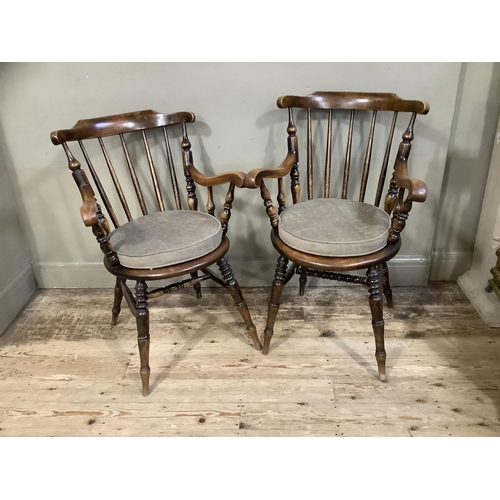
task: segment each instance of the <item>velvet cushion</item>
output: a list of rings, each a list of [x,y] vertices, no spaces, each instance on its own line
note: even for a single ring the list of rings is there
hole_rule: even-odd
[[[150,269],[168,266],[199,258],[215,250],[220,244],[222,240],[222,230],[220,222],[210,215],[196,211],[184,210],[171,210],[144,216],[131,221],[119,227],[112,232],[109,238],[110,242],[118,256],[122,266],[137,269]]]
[[[280,216],[279,230],[279,236],[287,245],[300,251],[315,255],[335,257],[345,257],[365,255],[378,251],[386,246],[391,224],[390,217],[382,210],[372,205],[358,201],[326,198],[310,200],[295,204],[286,209]]]

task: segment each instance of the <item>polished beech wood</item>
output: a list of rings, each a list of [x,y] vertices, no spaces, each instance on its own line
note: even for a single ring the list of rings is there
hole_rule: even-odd
[[[385,295],[388,307],[394,307],[387,263],[401,248],[401,234],[406,225],[413,203],[425,201],[427,194],[425,183],[408,175],[408,161],[413,141],[416,115],[429,113],[429,105],[423,101],[405,100],[392,93],[334,92],[315,92],[307,96],[281,96],[277,102],[278,107],[288,109],[288,153],[283,163],[276,168],[254,169],[246,175],[244,186],[251,188],[259,188],[272,227],[271,236],[272,243],[280,255],[275,272],[264,335],[263,354],[268,353],[283,289],[293,273],[299,274],[299,294],[304,295],[308,276],[368,286],[376,355],[380,380],[386,380],[383,309],[382,299]],[[373,254],[347,257],[320,256],[304,253],[288,246],[279,237],[279,221],[268,186],[264,183],[264,179],[278,178],[278,214],[286,210],[283,189],[283,177],[290,175],[290,186],[293,204],[300,202],[298,131],[294,119],[294,108],[303,108],[305,112],[305,134],[307,194],[308,201],[314,197],[314,160],[316,152],[313,141],[318,134],[314,129],[319,117],[324,119],[326,126],[323,198],[331,197],[332,179],[337,179],[341,183],[337,192],[342,199],[350,198],[350,180],[359,178],[359,191],[356,199],[360,202],[366,202],[370,175],[374,168],[374,141],[382,134],[382,155],[373,204],[379,206],[382,199],[398,116],[405,115],[409,119],[394,159],[394,165],[384,202],[384,209],[391,218],[391,227],[386,246]],[[332,157],[334,148],[340,144],[341,137],[345,137],[342,170],[337,176],[332,176]],[[376,127],[380,117],[387,112],[389,120],[382,126]],[[346,272],[366,269],[366,276],[351,275]],[[344,136],[339,132],[341,119],[347,119]],[[358,152],[358,135],[365,138],[365,146]],[[370,123],[367,135],[359,132],[365,122]],[[357,170],[357,158],[362,158],[361,170]],[[291,273],[287,269],[288,262],[292,262]],[[338,127],[334,137],[333,122]]]
[[[52,143],[63,146],[71,172],[82,197],[81,217],[85,225],[90,227],[104,255],[104,267],[116,277],[111,324],[117,324],[123,298],[136,319],[141,366],[140,370],[143,394],[148,396],[150,371],[149,362],[149,300],[189,287],[193,288],[198,298],[202,298],[201,283],[209,279],[228,290],[246,326],[247,333],[258,350],[262,348],[246,302],[225,256],[229,248],[227,234],[236,187],[245,186],[244,172],[226,172],[219,175],[206,176],[195,167],[187,126],[195,121],[195,115],[190,112],[163,114],[150,110],[141,111],[79,121],[70,129],[56,131],[51,134]],[[122,210],[126,222],[133,220],[135,215],[133,208],[137,206],[142,216],[174,206],[177,210],[184,209],[174,162],[173,146],[170,140],[180,136],[180,152],[185,183],[185,204],[189,210],[198,210],[197,186],[207,188],[206,212],[215,217],[216,208],[214,199],[213,186],[229,184],[220,215],[223,237],[220,245],[212,252],[197,259],[167,267],[152,269],[134,269],[123,267],[109,240],[111,230],[81,163],[70,150],[69,143],[76,142],[79,146],[97,192],[114,227],[120,227],[120,214]],[[153,289],[148,289],[148,282],[186,276],[190,277],[179,282]],[[111,185],[119,202],[118,211],[111,205],[113,197],[106,192],[104,185]],[[171,186],[168,190],[162,184],[161,169],[167,171]],[[121,156],[117,156],[110,137],[115,135]],[[207,267],[218,264],[222,279]],[[154,205],[148,207],[147,192],[154,196]],[[135,193],[136,200],[128,201],[125,193]],[[135,294],[127,284],[127,279],[135,283]],[[170,193],[174,199],[168,204]],[[92,146],[92,141],[97,141],[97,147]],[[146,188],[148,178],[152,184]],[[100,152],[102,156],[96,156],[95,151]],[[130,189],[124,188],[130,183]]]

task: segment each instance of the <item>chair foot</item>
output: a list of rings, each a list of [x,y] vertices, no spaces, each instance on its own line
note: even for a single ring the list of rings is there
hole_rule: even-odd
[[[114,290],[114,304],[112,309],[112,313],[111,326],[116,326],[118,321],[118,317],[120,313],[121,309],[121,304],[123,297],[123,291],[121,285],[121,281],[126,281],[117,277]]]
[[[221,273],[227,285],[227,288],[230,293],[239,312],[247,327],[247,332],[251,338],[255,347],[259,352],[262,348],[262,346],[250,314],[246,300],[244,298],[237,280],[234,276],[227,259],[224,257],[217,262]]]
[[[262,351],[263,347],[258,336],[257,331],[255,326],[251,329],[246,328],[249,335],[252,339],[254,346],[258,351]]]
[[[142,385],[142,393],[144,397],[147,397],[150,393],[149,381],[150,379],[150,370],[149,368],[144,370],[141,368],[140,372]]]
[[[264,334],[264,344],[262,349],[262,353],[263,355],[267,355],[269,351],[270,343],[273,335],[273,331],[269,332],[265,331]]]
[[[278,259],[275,272],[275,276],[272,287],[270,300],[268,307],[268,314],[266,322],[266,326],[264,332],[264,343],[262,351],[264,355],[268,355],[270,343],[274,332],[274,326],[277,315],[279,309],[281,296],[285,285],[285,281],[288,262],[288,259],[281,255]]]
[[[375,356],[377,361],[379,377],[380,381],[385,382],[387,381],[386,374],[386,354],[385,352],[381,353],[376,352]]]

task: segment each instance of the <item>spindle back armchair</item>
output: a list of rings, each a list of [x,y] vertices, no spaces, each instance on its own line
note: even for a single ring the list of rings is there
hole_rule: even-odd
[[[62,145],[67,157],[68,166],[79,189],[83,203],[80,210],[84,225],[90,227],[104,255],[104,266],[116,278],[115,295],[111,324],[116,326],[123,296],[137,322],[143,396],[149,395],[149,348],[150,342],[148,300],[187,287],[193,287],[201,299],[201,282],[210,279],[228,289],[246,325],[248,333],[257,349],[262,348],[241,290],[225,255],[229,248],[227,233],[235,189],[243,185],[245,175],[241,172],[228,172],[207,177],[194,166],[187,126],[195,121],[195,115],[190,112],[164,114],[151,110],[141,111],[78,121],[71,129],[54,131],[51,135],[52,144]],[[213,187],[228,184],[224,202],[220,209],[220,221],[216,217]],[[147,281],[173,278],[189,274],[188,279],[152,290],[148,289]],[[186,190],[184,196],[179,185],[174,158],[181,156]],[[206,213],[200,212],[196,185],[206,188]],[[70,149],[69,143],[77,143],[81,154],[80,161]],[[223,277],[218,276],[208,267],[216,262]],[[95,191],[81,165],[86,165],[94,183]],[[135,281],[135,296],[127,284],[126,280]],[[176,142],[181,145],[177,151],[174,147]],[[96,192],[101,202],[96,201]],[[114,227],[112,231],[108,219]]]
[[[397,254],[401,245],[401,236],[413,202],[425,202],[427,191],[424,182],[408,177],[407,164],[414,136],[414,127],[417,114],[427,114],[430,108],[426,102],[402,99],[391,93],[335,92],[316,92],[307,96],[283,96],[278,99],[277,107],[288,110],[288,153],[282,164],[276,168],[256,169],[248,173],[245,182],[246,187],[260,189],[272,228],[271,238],[279,256],[272,288],[264,337],[263,354],[268,353],[283,288],[296,272],[299,276],[299,294],[303,295],[308,276],[367,285],[376,347],[375,353],[381,381],[386,378],[382,292],[386,298],[389,307],[394,307],[386,262]],[[394,135],[400,115],[406,115],[401,141],[394,158],[391,154]],[[301,201],[299,161],[305,149],[306,200]],[[277,210],[266,183],[272,178],[278,181]],[[292,206],[286,209],[285,178],[289,178]],[[366,277],[346,273],[366,268]],[[379,166],[378,175],[373,179],[374,167],[376,162]],[[394,170],[388,176],[388,166],[393,160]],[[384,210],[379,208],[385,188]],[[317,158],[323,156],[321,167],[317,167]],[[322,152],[317,147],[323,137]],[[303,125],[302,134],[298,133],[299,125]],[[289,261],[294,264],[287,270]]]

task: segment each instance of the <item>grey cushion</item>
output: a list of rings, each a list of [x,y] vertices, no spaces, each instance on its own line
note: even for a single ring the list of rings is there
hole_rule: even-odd
[[[219,221],[210,215],[200,212],[184,210],[172,210],[144,216],[131,221],[115,229],[109,237],[111,244],[118,255],[121,265],[125,267],[137,269],[150,269],[178,264],[204,256],[214,250],[220,245],[222,238],[222,229]]]
[[[291,247],[304,252],[315,255],[337,257],[344,257],[365,255],[378,251],[386,246],[391,224],[390,217],[382,210],[370,204],[351,200],[333,199],[315,199],[297,203],[286,209],[280,216],[279,235],[284,242]]]

